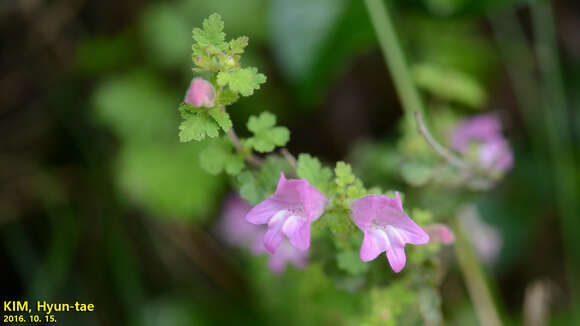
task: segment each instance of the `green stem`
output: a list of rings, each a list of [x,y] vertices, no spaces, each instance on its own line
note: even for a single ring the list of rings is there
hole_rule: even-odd
[[[544,128],[540,125],[544,122],[540,119],[541,107],[541,95],[539,86],[534,71],[535,70],[532,49],[528,46],[523,29],[513,9],[508,9],[508,12],[490,15],[489,19],[498,48],[502,60],[509,76],[511,82],[518,107],[526,129],[531,141],[534,154],[537,160],[541,161],[545,161],[545,156],[543,150],[545,136],[543,132]]]
[[[365,0],[365,2],[386,62],[389,69],[404,110],[406,119],[410,126],[415,127],[414,112],[419,112],[424,115],[423,103],[415,86],[412,80],[404,54],[398,39],[386,5],[382,0]]]
[[[571,139],[570,118],[566,110],[567,106],[566,99],[558,55],[555,26],[553,18],[552,7],[548,1],[536,1],[531,4],[532,14],[532,21],[536,38],[536,53],[541,74],[543,78],[543,84],[541,88],[544,107],[543,114],[550,157],[555,185],[555,197],[560,216],[564,245],[569,261],[570,281],[573,281],[574,275],[580,275],[580,245],[577,236],[580,232],[580,209],[578,205],[579,194],[577,180],[577,173],[573,155],[573,147]],[[578,301],[578,284],[572,283],[573,297]]]
[[[455,234],[455,251],[459,267],[464,279],[471,299],[473,303],[478,320],[482,326],[502,326],[501,320],[490,289],[488,285],[487,279],[483,269],[471,244],[466,237],[460,223],[457,221],[454,228]]]

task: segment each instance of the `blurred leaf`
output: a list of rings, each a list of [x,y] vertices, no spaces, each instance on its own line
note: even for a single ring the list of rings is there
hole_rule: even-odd
[[[224,170],[231,175],[237,175],[244,167],[244,160],[242,156],[232,152],[233,148],[231,144],[228,140],[221,139],[218,139],[205,142],[206,148],[200,153],[200,163],[201,167],[211,174],[219,174]]]
[[[146,47],[147,51],[144,56],[147,59],[160,66],[169,68],[173,67],[177,68],[182,66],[185,70],[190,64],[191,36],[191,31],[192,25],[178,8],[168,3],[157,3],[147,6],[142,15],[140,29],[141,37]]]
[[[345,251],[339,252],[336,256],[338,267],[352,275],[359,275],[366,272],[369,268],[369,264],[367,264],[361,260],[358,252],[353,250],[348,250],[350,251]]]
[[[303,79],[314,62],[321,49],[323,43],[339,17],[345,5],[345,0],[274,0],[271,7],[271,15],[273,48],[284,72],[288,78],[294,81]]]
[[[151,211],[154,215],[182,218],[199,218],[210,210],[215,203],[222,188],[221,180],[202,171],[197,163],[201,146],[194,143],[183,145],[177,142],[175,135],[178,123],[174,109],[178,95],[169,91],[149,74],[142,72],[138,72],[111,79],[98,86],[93,97],[97,116],[102,123],[110,126],[122,142],[116,165],[117,182],[122,190],[135,202]]]
[[[411,186],[419,186],[423,185],[432,177],[433,173],[433,167],[427,164],[422,163],[417,161],[404,162],[401,167],[400,172],[404,180],[408,182]]]
[[[481,109],[486,103],[486,95],[481,85],[474,79],[469,76],[458,71],[448,69],[444,69],[438,66],[429,64],[417,64],[412,67],[413,78],[419,87],[429,92],[433,95],[443,100],[452,101],[465,105],[472,108]]]
[[[276,156],[268,156],[263,165],[259,171],[245,171],[238,175],[237,179],[240,189],[239,188],[240,195],[248,201],[251,205],[255,205],[264,200],[268,196],[274,192],[281,173],[288,170],[289,166],[286,160]]]
[[[117,176],[120,186],[134,201],[150,210],[157,216],[184,219],[199,219],[213,208],[219,198],[217,194],[222,188],[220,179],[206,173],[197,166],[201,145],[194,143],[186,145],[177,143],[173,145],[168,144],[152,145],[134,145],[125,147],[120,154],[118,163]]]
[[[110,126],[124,141],[139,142],[161,141],[175,138],[175,129],[177,125],[177,115],[173,111],[179,96],[166,89],[161,83],[150,75],[142,72],[137,72],[113,78],[97,86],[92,98],[96,109],[97,118],[102,122]]]
[[[83,39],[78,45],[75,57],[76,67],[76,71],[89,75],[92,75],[108,71],[118,67],[122,67],[130,62],[135,53],[136,44],[132,38],[126,33],[121,33],[112,37],[88,37]]]
[[[409,39],[409,47],[414,50],[410,52],[415,62],[428,62],[433,65],[455,71],[459,71],[476,79],[483,82],[489,82],[497,68],[497,56],[494,48],[490,41],[482,36],[479,30],[479,26],[473,20],[447,19],[437,19],[426,16],[409,16],[399,22],[407,33],[403,35]]]

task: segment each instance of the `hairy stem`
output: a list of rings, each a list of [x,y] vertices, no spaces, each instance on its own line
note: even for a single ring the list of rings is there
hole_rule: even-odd
[[[478,320],[482,326],[501,326],[502,324],[493,299],[492,293],[488,286],[483,268],[480,263],[471,244],[466,237],[463,230],[460,225],[462,223],[456,223],[455,231],[456,235],[455,244],[455,251],[459,267],[464,279],[470,296],[473,303]]]
[[[405,57],[397,36],[386,5],[383,0],[365,0],[365,3],[379,41],[383,54],[402,104],[407,122],[413,127],[414,123],[413,112],[424,112],[422,101],[416,88],[412,80]]]
[[[244,149],[241,143],[239,138],[232,127],[228,131],[228,135],[232,143],[238,152],[242,154],[247,162],[257,167],[261,167],[263,164],[262,160],[253,154],[254,153],[244,151]]]
[[[471,168],[470,164],[464,160],[454,154],[436,141],[427,128],[420,112],[415,112],[415,118],[417,126],[419,132],[425,139],[435,152],[448,162],[450,164],[462,170],[470,170]]]
[[[296,159],[286,148],[282,148],[280,151],[283,156],[289,163],[293,170],[296,172],[297,168],[297,163]]]

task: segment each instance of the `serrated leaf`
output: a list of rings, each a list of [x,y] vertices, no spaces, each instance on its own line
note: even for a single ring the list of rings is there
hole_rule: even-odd
[[[245,48],[248,44],[248,40],[249,40],[247,36],[242,36],[230,41],[229,43],[232,54],[239,54],[243,53]]]
[[[240,195],[247,200],[251,205],[255,205],[264,200],[268,196],[273,193],[280,177],[280,173],[289,169],[288,162],[280,157],[270,156],[264,162],[260,170],[255,172],[246,171],[239,174],[237,179],[239,186]]]
[[[251,205],[255,205],[259,203],[263,199],[261,195],[262,193],[255,176],[251,171],[246,171],[238,175],[237,180],[239,184],[239,190],[240,196],[247,200]]]
[[[218,107],[219,108],[214,108],[209,110],[209,114],[217,123],[222,129],[224,132],[228,132],[230,128],[232,128],[233,125],[229,115],[226,111]]]
[[[243,169],[245,165],[244,162],[244,158],[240,155],[233,155],[228,158],[228,159],[225,164],[225,170],[227,174],[232,175],[236,175],[240,173]]]
[[[354,183],[355,179],[356,179],[354,175],[352,173],[352,169],[350,165],[344,162],[340,161],[336,164],[335,170],[336,178],[336,184],[340,187],[344,187],[347,185]]]
[[[266,83],[266,76],[258,72],[255,67],[251,67],[247,68],[244,68],[232,71],[223,71],[218,73],[217,80],[218,85],[223,86],[228,85],[231,90],[244,96],[249,96],[253,94],[255,90],[259,89],[261,84]]]
[[[244,161],[242,156],[236,153],[232,152],[233,148],[231,144],[228,140],[221,139],[217,139],[207,143],[207,145],[200,155],[200,166],[209,173],[216,175],[225,170],[228,175],[235,175],[241,172],[244,167]]]
[[[199,46],[204,47],[211,46],[215,46],[219,48],[223,48],[225,44],[225,33],[223,32],[224,24],[219,14],[214,13],[207,18],[203,22],[203,29],[197,28],[193,29],[193,39],[197,42]]]
[[[187,142],[193,140],[200,141],[206,138],[206,136],[212,138],[218,136],[218,126],[207,114],[203,113],[194,114],[182,113],[182,116],[186,119],[179,125],[179,137],[181,142]]]
[[[249,130],[255,134],[266,130],[275,126],[276,122],[276,116],[268,111],[264,111],[258,116],[250,116],[247,125],[248,130]]]
[[[273,114],[266,111],[261,113],[259,117],[251,116],[248,121],[247,128],[255,135],[246,140],[246,144],[248,145],[258,152],[264,153],[273,151],[276,146],[284,146],[289,141],[290,133],[286,127],[274,127],[276,122],[276,118]]]
[[[298,159],[297,173],[298,177],[303,178],[307,180],[314,186],[320,190],[326,192],[329,183],[332,176],[332,172],[328,167],[323,167],[318,159],[307,154],[299,154]]]
[[[238,100],[239,96],[236,93],[229,89],[224,89],[218,96],[218,104],[221,105],[226,106],[230,105],[234,103]]]

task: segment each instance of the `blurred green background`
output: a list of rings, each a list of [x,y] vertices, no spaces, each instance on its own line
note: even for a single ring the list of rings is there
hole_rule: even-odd
[[[173,0],[167,1],[11,0],[0,3],[0,259],[1,265],[0,294],[3,299],[91,302],[97,307],[95,313],[61,314],[61,325],[343,325],[356,319],[361,298],[337,287],[316,264],[302,271],[290,267],[283,276],[272,275],[265,267],[265,259],[226,247],[213,233],[223,200],[231,187],[226,176],[212,176],[199,168],[199,143],[179,144],[177,108],[191,79],[191,30],[214,11],[222,15],[229,37],[250,36],[250,44],[243,60],[268,75],[268,81],[253,97],[241,100],[230,110],[235,126],[243,126],[248,116],[266,110],[277,113],[280,124],[288,126],[293,135],[288,147],[293,153],[310,152],[329,162],[347,159],[369,186],[401,182],[389,156],[399,135],[398,122],[403,113],[363,0]],[[578,165],[580,120],[580,3],[573,0],[551,1],[551,6],[541,1],[493,0],[412,0],[388,2],[394,23],[415,79],[434,118],[439,120],[498,110],[515,153],[515,167],[495,190],[476,196],[482,218],[499,231],[503,240],[499,258],[486,266],[507,324],[528,324],[523,307],[534,284],[546,284],[541,307],[548,307],[551,325],[579,325],[574,286],[580,260],[580,213],[573,190],[580,184]],[[477,325],[468,293],[453,262],[441,285],[443,315],[449,325]],[[572,169],[559,167],[564,159]]]

